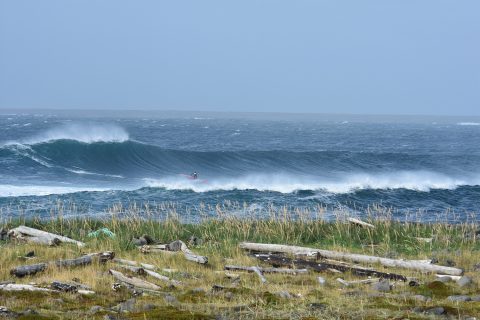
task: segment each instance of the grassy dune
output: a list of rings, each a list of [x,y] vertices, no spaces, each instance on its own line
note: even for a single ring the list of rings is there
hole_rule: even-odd
[[[116,281],[107,273],[110,267],[128,274],[111,263],[66,269],[49,268],[43,273],[20,279],[13,279],[18,283],[31,283],[48,286],[53,280],[68,281],[76,278],[93,288],[97,295],[89,297],[76,294],[58,293],[44,294],[21,292],[12,293],[0,292],[0,304],[18,313],[30,307],[39,314],[22,315],[19,319],[102,319],[108,314],[118,318],[133,319],[211,319],[219,318],[306,319],[422,319],[441,318],[462,319],[480,315],[480,302],[452,302],[446,297],[463,294],[473,296],[480,293],[477,285],[480,281],[479,271],[474,271],[474,265],[480,262],[480,243],[477,239],[478,226],[474,223],[443,224],[400,223],[384,216],[379,219],[372,218],[367,221],[375,225],[374,231],[346,223],[339,219],[329,222],[319,219],[293,217],[289,211],[261,220],[239,219],[225,213],[216,219],[205,219],[196,224],[181,223],[174,215],[163,221],[141,218],[134,213],[119,219],[114,215],[107,219],[93,219],[11,220],[5,222],[4,227],[11,228],[21,224],[70,237],[88,243],[84,248],[63,244],[59,248],[13,242],[0,242],[0,281],[12,279],[9,271],[15,266],[76,257],[88,252],[114,251],[117,257],[152,264],[158,267],[158,272],[183,282],[183,286],[174,289],[150,277],[144,278],[163,287],[162,296],[143,294],[136,298],[135,306],[131,312],[115,312],[110,309],[132,297],[129,290],[112,291],[112,284]],[[268,281],[264,285],[254,273],[230,272],[240,275],[240,281],[234,281],[225,276],[224,265],[231,264],[246,266],[262,265],[237,247],[241,241],[287,244],[367,254],[395,258],[423,259],[436,258],[440,264],[455,264],[474,280],[474,284],[463,288],[454,283],[438,283],[434,275],[405,270],[372,266],[381,271],[394,272],[419,279],[420,287],[411,287],[401,282],[394,283],[393,291],[380,295],[368,285],[344,287],[334,279],[340,277],[346,280],[361,279],[350,274],[318,273],[312,271],[303,275],[265,275]],[[150,253],[142,254],[132,243],[132,238],[146,234],[164,243],[179,239],[186,241],[192,235],[202,239],[202,244],[190,248],[196,253],[208,256],[210,262],[205,266],[186,261],[181,254]],[[96,238],[87,237],[88,232],[105,227],[116,234],[114,240],[104,236]],[[435,316],[429,310],[435,307],[443,307],[443,315]],[[36,257],[25,261],[22,257],[33,249]],[[327,282],[323,286],[318,283],[317,276],[323,276]],[[214,284],[225,286],[224,290],[212,290]],[[414,295],[423,295],[426,301],[414,300]],[[430,244],[416,238],[434,238]],[[102,306],[98,312],[89,311],[94,306]],[[162,269],[175,269],[169,273]]]

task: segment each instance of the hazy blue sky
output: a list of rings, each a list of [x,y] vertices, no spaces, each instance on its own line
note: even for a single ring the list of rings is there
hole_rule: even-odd
[[[0,0],[0,108],[128,108],[186,110],[307,112],[335,113],[438,114],[480,115],[480,1],[405,0],[351,1],[283,1],[279,0],[233,1],[159,1],[136,1],[102,0],[96,1]]]

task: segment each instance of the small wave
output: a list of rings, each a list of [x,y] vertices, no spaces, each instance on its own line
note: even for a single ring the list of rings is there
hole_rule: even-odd
[[[65,194],[86,191],[106,191],[109,189],[99,188],[90,188],[74,187],[52,186],[30,185],[26,186],[4,185],[0,185],[0,197],[7,197],[30,196],[43,196],[57,194]]]
[[[480,126],[480,123],[474,122],[459,122],[461,123],[457,123],[457,125],[462,126]]]
[[[331,193],[348,193],[365,189],[406,189],[418,191],[427,192],[433,189],[454,189],[463,185],[479,185],[480,181],[470,181],[449,177],[438,173],[418,171],[412,172],[406,171],[386,174],[370,174],[364,173],[354,174],[350,174],[332,179],[324,180],[319,177],[317,182],[314,177],[305,177],[286,174],[271,175],[267,174],[250,175],[237,178],[219,178],[207,181],[203,180],[198,181],[186,179],[181,177],[170,177],[159,179],[144,179],[145,184],[150,187],[155,187],[164,188],[170,190],[192,190],[196,192],[205,192],[221,190],[249,190],[268,191],[284,193],[291,193],[301,190],[324,191]]]

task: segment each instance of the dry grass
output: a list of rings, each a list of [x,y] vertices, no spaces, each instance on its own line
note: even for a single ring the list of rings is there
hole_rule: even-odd
[[[480,262],[480,245],[476,238],[477,224],[468,222],[454,224],[436,223],[426,224],[409,222],[405,223],[396,222],[387,214],[371,215],[368,221],[376,226],[375,230],[360,228],[343,222],[344,213],[339,213],[334,221],[316,219],[322,212],[269,212],[266,219],[241,219],[220,209],[216,219],[203,218],[198,224],[182,224],[173,209],[169,214],[169,218],[161,220],[142,218],[135,209],[113,208],[109,218],[91,219],[9,220],[4,223],[9,227],[24,224],[44,230],[65,235],[87,243],[87,247],[82,249],[67,245],[55,248],[28,244],[0,243],[0,280],[12,279],[8,271],[15,266],[75,257],[87,252],[114,251],[118,257],[156,265],[160,273],[184,282],[183,287],[171,288],[151,278],[146,279],[162,286],[165,292],[175,297],[179,301],[171,305],[160,296],[145,295],[138,298],[137,305],[150,303],[156,305],[155,309],[124,314],[124,318],[141,319],[189,319],[214,318],[222,314],[225,318],[302,319],[316,318],[325,319],[430,319],[431,315],[412,312],[414,306],[434,307],[443,306],[450,318],[459,319],[480,314],[480,302],[453,303],[446,300],[446,294],[477,294],[478,286],[462,289],[451,283],[441,290],[424,286],[413,288],[397,282],[391,297],[370,297],[370,286],[363,286],[344,288],[335,281],[337,274],[320,274],[327,279],[327,286],[319,286],[314,272],[304,275],[266,275],[268,282],[263,285],[255,274],[240,273],[240,282],[235,284],[225,276],[224,265],[231,264],[251,266],[259,263],[237,247],[240,241],[249,241],[300,245],[399,258],[425,259],[435,257],[441,262],[452,261],[480,284],[480,276],[473,269],[473,265]],[[113,292],[111,288],[114,280],[107,272],[114,264],[96,265],[71,269],[51,268],[35,276],[16,280],[18,284],[32,282],[47,286],[54,280],[66,281],[76,278],[91,286],[96,293],[95,297],[85,297],[74,294],[52,294],[0,293],[0,304],[17,311],[30,307],[38,311],[36,318],[69,319],[102,319],[106,312],[89,315],[88,311],[94,304],[109,308],[131,297],[128,291]],[[209,257],[209,264],[205,266],[186,261],[180,254],[141,254],[131,243],[132,237],[147,234],[163,242],[179,239],[186,241],[192,234],[202,239],[204,243],[191,249]],[[88,232],[105,226],[116,234],[115,240],[107,237],[87,238]],[[388,269],[388,272],[395,272],[420,279],[427,284],[434,276],[411,271]],[[431,302],[421,302],[399,297],[403,294],[411,296],[419,293],[433,298]],[[35,251],[36,258],[26,261],[20,259],[31,250]],[[286,290],[293,296],[289,300],[275,294]],[[211,289],[215,283],[229,288],[218,292]],[[416,237],[433,238],[433,243],[423,243]],[[344,279],[355,279],[353,275],[343,274]],[[163,272],[165,268],[178,270],[173,273]],[[191,292],[196,288],[203,288],[204,292]],[[155,218],[155,210],[150,211],[150,218]],[[318,304],[319,308],[311,308],[311,303]],[[116,215],[120,211],[127,214]]]

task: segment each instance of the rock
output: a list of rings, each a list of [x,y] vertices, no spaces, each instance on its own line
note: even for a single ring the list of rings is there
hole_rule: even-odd
[[[153,238],[146,234],[143,235],[139,238],[141,238],[146,241],[146,242],[148,245],[156,243],[155,242],[155,240]]]
[[[226,292],[224,296],[226,300],[230,301],[234,298],[234,294],[232,292],[228,291],[229,292]]]
[[[422,313],[424,312],[424,308],[422,307],[416,306],[418,307],[415,307],[411,310],[415,313]]]
[[[113,309],[119,312],[130,312],[134,311],[136,302],[136,298],[132,298],[127,300],[124,302],[123,302],[112,308]]]
[[[292,299],[292,295],[289,292],[285,291],[278,291],[280,292],[276,292],[275,295],[281,298],[286,299]]]
[[[326,279],[320,276],[318,276],[317,279],[318,283],[323,286],[324,285],[326,284]]]
[[[178,301],[176,297],[172,295],[169,294],[164,297],[165,302],[169,304],[174,304],[178,303]]]
[[[195,288],[191,290],[193,292],[191,293],[195,293],[197,294],[204,293],[205,295],[206,291],[204,288],[198,287],[199,288]]]
[[[189,237],[188,243],[190,246],[194,246],[201,245],[203,241],[199,238],[193,235]]]
[[[445,314],[445,309],[442,307],[433,307],[435,308],[431,308],[425,311],[425,313],[435,315],[440,315]]]
[[[374,290],[381,292],[387,292],[391,291],[391,286],[389,281],[387,280],[382,280],[378,282],[372,284],[371,288]]]
[[[94,314],[104,310],[104,308],[100,306],[96,305],[92,306],[89,310],[89,313],[92,314]]]
[[[139,237],[141,238],[134,238],[132,241],[133,244],[137,246],[142,246],[147,244],[146,238],[145,240],[143,237]]]
[[[2,241],[6,241],[8,238],[8,230],[4,228],[1,228],[0,231],[0,240]]]
[[[310,303],[308,306],[309,309],[314,310],[325,310],[327,308],[327,304],[321,303]]]
[[[462,302],[471,301],[471,298],[469,296],[463,295],[454,295],[452,296],[448,296],[447,299],[453,302]]]
[[[176,240],[166,245],[166,249],[169,251],[179,251],[181,250],[182,242],[178,240]]]
[[[480,263],[476,263],[473,267],[473,271],[480,271]]]
[[[456,265],[455,261],[451,260],[452,259],[449,259],[445,260],[445,265],[451,267],[457,266]]]
[[[473,280],[469,277],[467,276],[463,276],[457,281],[457,285],[460,287],[465,287],[469,286],[473,284]]]
[[[7,319],[15,318],[19,316],[16,312],[8,310],[8,308],[4,306],[0,306],[0,318],[9,318]]]

